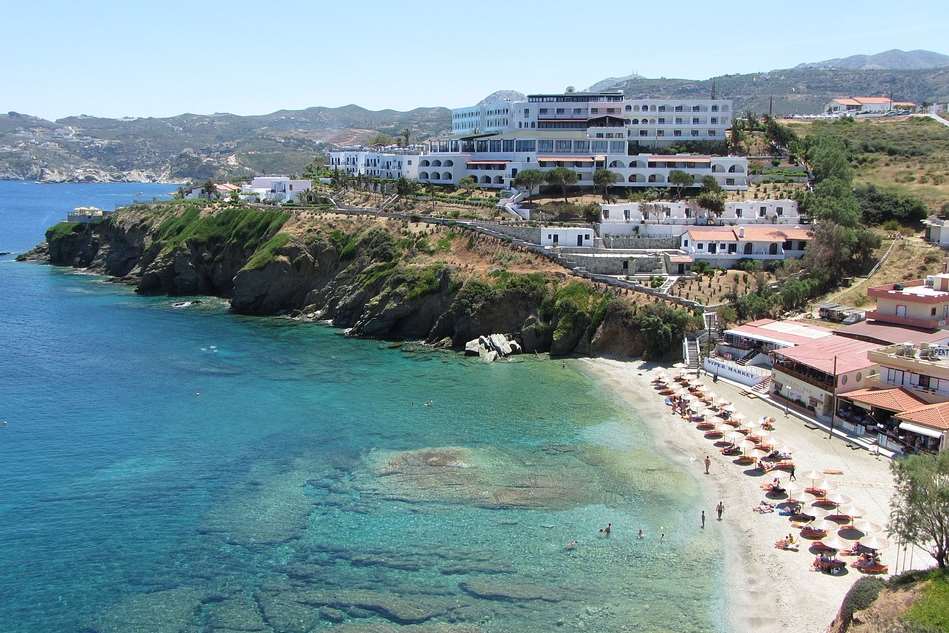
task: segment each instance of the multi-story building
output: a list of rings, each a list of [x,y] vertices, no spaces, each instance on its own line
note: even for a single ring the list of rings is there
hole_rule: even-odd
[[[332,170],[343,172],[353,176],[367,176],[384,179],[396,179],[403,178],[411,180],[417,180],[420,158],[420,150],[411,148],[401,149],[371,150],[362,148],[349,148],[338,151],[330,152],[328,166]]]
[[[945,327],[949,318],[949,274],[943,273],[936,275],[930,275],[925,279],[889,284],[868,289],[868,296],[875,299],[877,303],[876,309],[867,313],[867,318],[877,321],[901,326],[933,330]]]
[[[748,187],[747,159],[734,156],[660,153],[669,145],[696,146],[707,150],[724,147],[725,131],[731,124],[731,102],[723,99],[684,100],[629,99],[618,93],[566,93],[532,95],[523,100],[488,99],[477,106],[453,110],[453,138],[430,141],[419,159],[417,178],[421,182],[456,185],[463,177],[471,176],[483,188],[509,188],[519,172],[528,169],[544,171],[565,166],[578,174],[578,186],[591,188],[593,172],[600,167],[617,173],[617,187],[669,187],[672,171],[683,171],[697,184],[706,176],[712,176],[724,190],[740,190]],[[331,152],[331,166],[345,164],[346,157],[340,152]]]
[[[303,179],[292,179],[286,176],[265,176],[253,178],[251,182],[241,187],[241,196],[253,196],[263,201],[281,203],[293,201],[299,194],[308,191],[312,186],[312,181]]]
[[[922,222],[926,227],[925,236],[928,241],[938,245],[943,248],[949,247],[949,220],[936,217],[930,217]]]
[[[879,367],[868,386],[840,395],[835,419],[849,432],[873,437],[880,446],[896,452],[936,452],[947,449],[947,435],[949,431],[949,351],[944,344],[949,338],[949,332],[944,332],[942,344],[900,344],[882,347],[869,351],[867,357]]]
[[[513,97],[502,93],[489,96],[474,106],[462,108],[453,109],[451,114],[452,122],[452,134],[458,136],[473,135],[500,132],[511,128],[513,119]]]

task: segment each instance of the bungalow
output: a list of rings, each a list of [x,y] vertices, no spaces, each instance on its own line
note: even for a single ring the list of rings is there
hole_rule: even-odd
[[[916,109],[917,105],[912,102],[894,100],[890,97],[878,96],[876,97],[838,97],[828,103],[825,109],[828,114],[850,115],[861,114],[882,114],[892,111],[911,111]]]
[[[97,223],[106,219],[114,213],[113,211],[105,211],[96,207],[77,207],[67,214],[67,222],[81,223],[85,224],[90,223]]]
[[[243,195],[256,197],[262,201],[281,203],[294,201],[297,195],[310,189],[312,185],[311,180],[300,180],[292,179],[286,176],[268,176],[266,177],[256,177],[248,184],[243,185],[241,189]]]
[[[548,226],[540,228],[540,242],[541,246],[550,247],[593,247],[594,243],[595,233],[592,227],[562,227]]]
[[[926,227],[925,234],[925,238],[930,242],[944,248],[949,248],[949,220],[936,217],[930,217],[922,222]]]
[[[813,236],[810,230],[797,226],[792,227],[774,226],[730,226],[726,227],[692,227],[680,236],[680,248],[697,261],[703,260],[723,267],[733,265],[742,259],[769,260],[783,260],[787,258],[798,258],[803,256],[807,243]]]

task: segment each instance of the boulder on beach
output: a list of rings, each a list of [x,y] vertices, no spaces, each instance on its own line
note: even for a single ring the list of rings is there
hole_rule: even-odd
[[[520,353],[522,349],[518,343],[504,334],[491,334],[472,339],[465,344],[465,355],[474,356],[476,355],[486,362],[492,362],[498,358],[503,358],[516,353]]]

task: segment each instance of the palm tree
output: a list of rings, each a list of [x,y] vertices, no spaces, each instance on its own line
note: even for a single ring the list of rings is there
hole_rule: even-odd
[[[595,186],[602,188],[602,196],[604,201],[608,201],[608,188],[619,180],[620,176],[615,172],[613,172],[605,168],[599,168],[594,171],[593,180]]]
[[[565,203],[568,203],[567,191],[568,187],[574,184],[578,181],[578,173],[564,167],[557,167],[545,173],[545,181],[552,186],[560,187]]]
[[[545,182],[545,174],[538,170],[532,169],[528,169],[519,172],[515,177],[513,183],[517,187],[526,189],[528,197],[528,203],[532,203],[532,197],[534,188]]]

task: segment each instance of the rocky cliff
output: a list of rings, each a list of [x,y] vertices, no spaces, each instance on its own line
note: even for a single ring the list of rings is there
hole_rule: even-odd
[[[179,295],[205,294],[229,298],[234,312],[253,315],[288,314],[302,318],[328,320],[354,335],[395,340],[424,340],[459,349],[482,334],[503,333],[511,335],[526,352],[550,352],[555,355],[594,354],[633,357],[649,352],[654,356],[677,348],[683,329],[691,325],[691,315],[665,306],[638,307],[549,269],[532,273],[530,261],[518,263],[521,269],[513,273],[502,264],[528,255],[498,254],[498,244],[482,245],[476,235],[392,220],[306,215],[238,206],[203,208],[202,203],[179,202],[129,207],[101,224],[59,224],[48,230],[46,243],[19,257],[106,274],[134,284],[140,293]],[[480,267],[487,254],[501,266]],[[659,329],[648,336],[642,330],[651,326]]]

